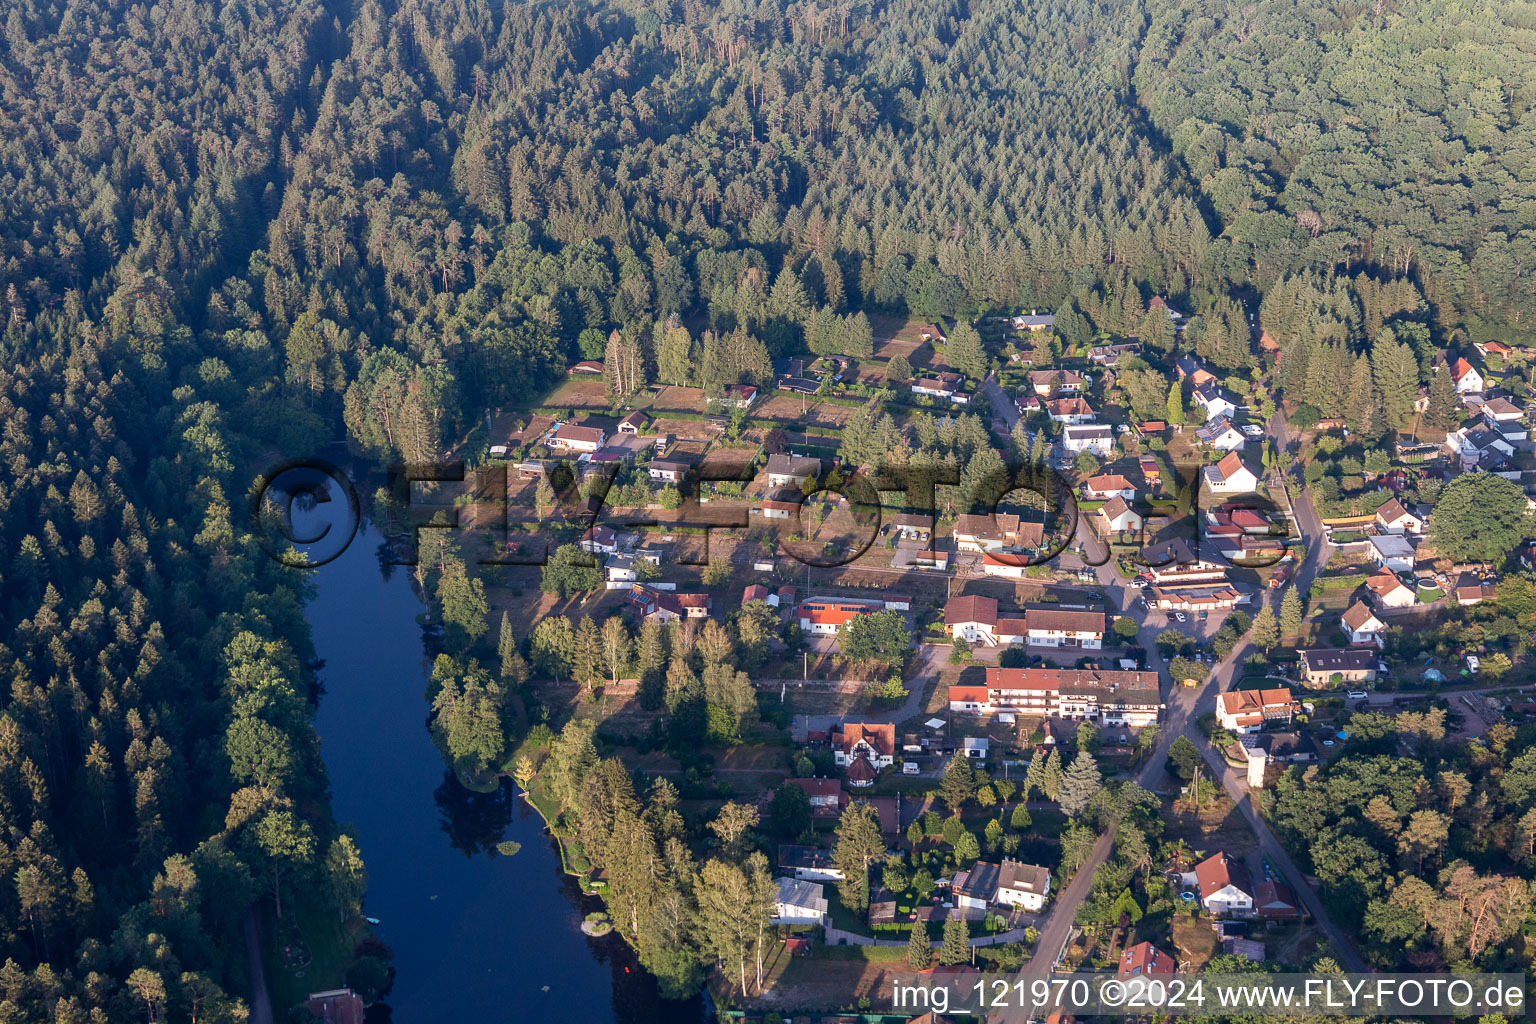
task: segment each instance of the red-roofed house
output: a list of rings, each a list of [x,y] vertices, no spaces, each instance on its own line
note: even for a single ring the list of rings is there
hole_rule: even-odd
[[[1474,392],[1482,392],[1485,388],[1485,380],[1481,372],[1464,358],[1458,357],[1451,366],[1450,372],[1453,382],[1458,393],[1463,394]]]
[[[1170,976],[1175,973],[1176,964],[1172,956],[1154,946],[1149,942],[1144,941],[1126,948],[1120,959],[1116,976],[1121,979],[1154,975]]]
[[[1282,882],[1267,880],[1258,883],[1255,889],[1254,909],[1260,917],[1276,919],[1295,919],[1300,917],[1300,902],[1295,892]]]
[[[1301,707],[1287,687],[1255,690],[1232,690],[1219,694],[1216,719],[1223,728],[1239,733],[1257,732],[1266,724],[1272,722],[1289,723]]]
[[[1395,534],[1422,534],[1426,528],[1425,521],[1404,507],[1396,497],[1388,500],[1375,511],[1375,522],[1378,530],[1384,533]]]
[[[968,642],[997,643],[993,631],[998,619],[997,601],[992,598],[975,595],[953,597],[945,605],[945,622],[947,630],[954,639],[964,639]]]
[[[829,597],[809,597],[801,602],[799,621],[803,632],[819,635],[835,635],[841,627],[859,616],[871,614],[884,608],[883,601]]]
[[[1252,491],[1257,488],[1258,478],[1244,463],[1239,452],[1231,451],[1214,465],[1206,467],[1203,474],[1205,484],[1213,493],[1240,493]]]
[[[877,769],[890,768],[894,762],[895,738],[895,723],[844,723],[831,733],[830,741],[834,749],[834,761],[840,766],[846,767],[860,759],[866,759]]]
[[[549,437],[551,447],[562,448],[573,451],[594,452],[603,447],[607,438],[606,431],[601,428],[581,426],[567,423],[554,430]]]
[[[759,584],[752,584],[743,589],[742,604],[744,605],[754,600],[761,600],[765,602],[769,602],[771,597],[771,593],[766,586]]]
[[[1378,647],[1384,647],[1387,625],[1378,617],[1364,601],[1358,600],[1342,615],[1342,622],[1352,644],[1373,644]]]
[[[1128,501],[1135,498],[1136,488],[1129,480],[1118,474],[1106,474],[1088,478],[1084,484],[1084,495],[1089,500],[1107,500],[1117,495]]]
[[[792,778],[787,780],[786,784],[795,786],[805,791],[810,803],[812,814],[819,816],[838,816],[843,795],[840,780],[832,778]]]
[[[1254,905],[1253,890],[1248,869],[1242,862],[1228,856],[1223,852],[1218,852],[1195,867],[1202,906],[1214,916],[1251,913]]]

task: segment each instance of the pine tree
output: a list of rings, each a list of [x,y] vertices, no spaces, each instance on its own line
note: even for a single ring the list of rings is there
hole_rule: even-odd
[[[1302,627],[1302,607],[1299,593],[1294,585],[1287,588],[1282,600],[1279,621],[1280,636],[1287,638],[1299,638]]]
[[[1184,404],[1182,394],[1181,382],[1176,380],[1171,383],[1166,404],[1166,415],[1169,425],[1181,425],[1185,423]]]
[[[939,795],[951,812],[957,814],[965,802],[970,799],[974,790],[974,775],[969,759],[957,753],[951,760],[944,770],[939,789]]]
[[[1389,329],[1383,329],[1372,350],[1371,357],[1373,376],[1380,396],[1387,425],[1396,430],[1405,430],[1414,419],[1418,382],[1418,365],[1410,346],[1398,341]]]
[[[952,917],[947,919],[944,924],[942,945],[938,955],[940,965],[955,965],[967,963],[971,957],[968,926],[964,920]]]
[[[1279,641],[1279,629],[1274,612],[1270,606],[1265,605],[1254,618],[1252,629],[1252,636],[1253,642],[1267,652]]]
[[[1069,767],[1061,784],[1058,802],[1067,816],[1075,818],[1082,812],[1102,786],[1102,777],[1094,757],[1086,750],[1080,750]]]
[[[1041,780],[1041,788],[1047,799],[1055,801],[1061,790],[1063,779],[1063,772],[1059,750],[1053,747],[1046,759]]]
[[[1434,372],[1429,383],[1426,411],[1424,417],[1425,424],[1431,428],[1440,431],[1449,430],[1456,423],[1457,396],[1448,367],[1442,363]]]
[[[913,922],[906,954],[906,960],[909,970],[919,972],[928,970],[932,966],[933,952],[926,922],[918,920]]]

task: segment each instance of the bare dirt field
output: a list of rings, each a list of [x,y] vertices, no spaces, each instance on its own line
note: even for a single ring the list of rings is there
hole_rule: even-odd
[[[571,377],[546,397],[542,404],[550,408],[565,409],[599,409],[606,410],[611,407],[603,380],[599,377]]]

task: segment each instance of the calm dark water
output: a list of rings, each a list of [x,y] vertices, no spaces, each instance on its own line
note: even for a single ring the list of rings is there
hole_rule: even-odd
[[[385,578],[376,555],[380,537],[365,525],[345,553],[317,571],[318,596],[307,608],[325,684],[318,719],[337,819],[355,828],[370,877],[364,912],[382,921],[374,931],[394,949],[397,977],[393,992],[369,1017],[398,1024],[559,1021],[631,1024],[703,1021],[703,1004],[664,1001],[622,940],[590,940],[578,931],[583,914],[596,908],[560,870],[559,857],[539,818],[506,784],[499,793],[484,795],[464,790],[448,773],[425,728],[427,668],[417,616],[423,609],[402,566]],[[493,852],[503,838],[519,842],[523,849],[510,859]]]

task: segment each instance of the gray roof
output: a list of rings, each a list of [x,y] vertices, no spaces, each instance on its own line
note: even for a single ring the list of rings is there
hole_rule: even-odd
[[[1314,649],[1301,651],[1300,656],[1308,671],[1333,672],[1370,670],[1375,668],[1377,656],[1375,651],[1356,648],[1352,649]]]
[[[814,882],[785,877],[777,878],[778,892],[777,902],[782,905],[791,906],[826,913],[828,906],[827,901],[824,897],[824,888],[822,884]]]

